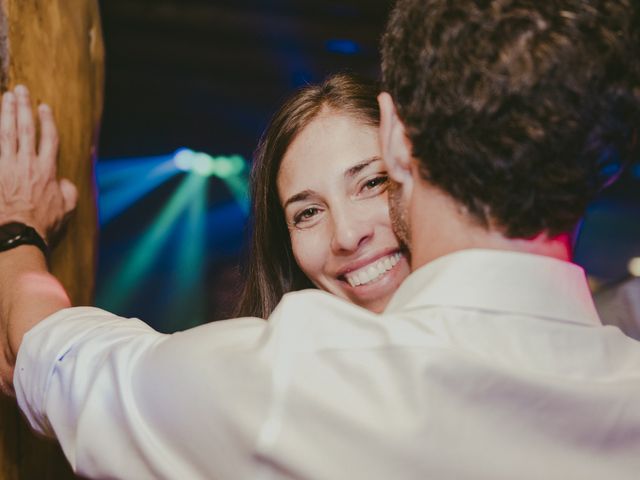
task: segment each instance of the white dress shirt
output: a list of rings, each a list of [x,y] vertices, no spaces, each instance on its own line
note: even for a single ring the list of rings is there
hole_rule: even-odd
[[[597,292],[594,297],[595,304],[603,323],[605,324],[618,326],[625,334],[635,339],[640,340],[640,278],[636,277],[614,285],[608,286]]]
[[[158,334],[139,320],[124,319],[95,308],[72,308],[51,316],[27,333],[18,355],[15,382],[19,404],[37,430],[57,437],[75,470],[88,477],[135,479],[428,479],[519,480],[526,479],[635,480],[640,478],[640,345],[613,327],[601,326],[580,267],[542,256],[487,250],[468,250],[443,257],[414,272],[400,287],[384,314],[378,316],[321,291],[305,291],[286,295],[268,322],[247,318],[213,323],[171,335]]]

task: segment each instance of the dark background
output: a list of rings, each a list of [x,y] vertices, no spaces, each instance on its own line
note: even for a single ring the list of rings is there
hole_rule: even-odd
[[[392,1],[385,0],[305,1],[207,0],[102,0],[101,5],[106,53],[105,109],[97,170],[101,208],[114,199],[105,180],[106,172],[121,171],[130,185],[142,185],[149,178],[134,166],[169,158],[177,149],[185,147],[212,155],[241,155],[248,161],[270,116],[288,94],[305,83],[321,81],[328,73],[347,69],[374,79],[378,78],[378,42]],[[134,200],[114,218],[102,222],[97,303],[124,315],[140,317],[161,330],[172,331],[228,315],[238,287],[237,265],[243,254],[246,214],[237,204],[226,183],[210,176],[200,230],[188,230],[184,214],[158,230],[163,236],[154,240],[162,247],[146,250],[145,268],[129,269],[136,274],[124,282],[120,276],[146,234],[166,211],[185,174],[178,174]],[[640,256],[640,167],[635,165],[589,209],[577,247],[576,260],[590,272],[595,287],[603,288],[628,276],[627,263],[632,256]],[[185,236],[206,247],[197,257],[186,255]],[[112,294],[120,286],[127,291],[126,300],[115,301]]]

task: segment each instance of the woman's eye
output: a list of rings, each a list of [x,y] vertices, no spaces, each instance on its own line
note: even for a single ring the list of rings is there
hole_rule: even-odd
[[[370,191],[374,190],[376,191],[380,190],[385,189],[388,184],[388,179],[389,181],[388,175],[380,175],[380,176],[367,180],[363,185],[362,190],[366,190]]]
[[[307,208],[298,214],[298,218],[301,219],[306,219],[310,218],[316,214],[318,209],[314,207],[310,207],[312,208]]]
[[[293,218],[293,225],[297,227],[301,227],[313,223],[313,219],[319,214],[320,210],[316,207],[309,207],[302,210],[296,214]]]

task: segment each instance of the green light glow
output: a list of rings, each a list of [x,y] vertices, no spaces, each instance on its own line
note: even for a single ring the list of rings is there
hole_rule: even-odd
[[[174,156],[174,162],[177,168],[184,171],[192,171],[199,175],[206,177],[214,175],[224,180],[225,179],[239,175],[246,168],[246,163],[243,157],[239,155],[223,156],[218,156],[214,157],[208,154],[201,152],[197,152],[187,149],[180,149]]]
[[[178,247],[176,251],[175,268],[176,275],[168,319],[179,319],[179,325],[166,325],[166,330],[184,329],[201,324],[206,320],[204,310],[203,293],[206,251],[206,206],[208,182],[205,182],[194,195],[186,212],[186,220],[177,242]],[[189,317],[185,319],[185,312],[189,312]]]
[[[192,171],[195,173],[202,176],[207,177],[215,174],[215,166],[214,159],[210,155],[203,153],[197,153],[193,155]]]
[[[237,175],[228,177],[223,179],[229,190],[245,214],[248,213],[250,205],[249,188],[249,181],[247,175]]]
[[[106,280],[105,286],[98,300],[99,304],[109,305],[111,309],[116,310],[121,309],[136,291],[137,285],[148,271],[154,259],[168,238],[167,233],[180,215],[194,199],[202,195],[206,182],[206,177],[190,174],[182,182],[158,217],[138,242],[135,249],[130,252],[120,263],[121,267]]]
[[[232,178],[237,176],[245,169],[245,163],[243,158],[237,154],[233,156],[223,157],[217,157],[213,159],[215,163],[215,174],[222,179]]]
[[[112,190],[103,189],[103,220],[117,216],[161,184],[175,174],[185,175],[150,226],[134,238],[126,239],[133,242],[132,246],[107,270],[97,294],[96,303],[105,308],[125,314],[142,291],[145,280],[156,270],[161,255],[168,255],[168,259],[162,259],[162,267],[171,269],[172,277],[162,283],[168,287],[171,296],[157,302],[158,308],[164,309],[162,315],[152,324],[163,331],[174,331],[200,324],[206,320],[205,265],[208,256],[206,250],[206,234],[212,230],[207,227],[208,190],[211,175],[221,180],[246,215],[249,209],[249,173],[245,159],[241,155],[215,156],[182,148],[172,156],[164,157],[164,162],[156,161],[157,165],[147,162],[145,170],[132,163],[130,171],[140,172],[133,181],[116,169],[103,171],[103,183],[112,186]],[[149,166],[154,166],[152,175],[148,175]]]

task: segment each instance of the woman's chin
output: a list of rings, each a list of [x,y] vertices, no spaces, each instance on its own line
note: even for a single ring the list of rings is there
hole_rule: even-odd
[[[346,282],[341,286],[347,298],[352,302],[375,313],[381,313],[403,281],[410,273],[410,269],[409,264],[405,256],[402,256],[399,262],[392,268],[374,280],[365,284],[353,286]]]

